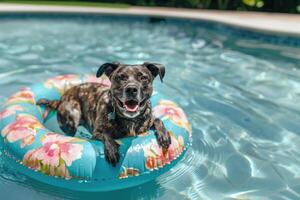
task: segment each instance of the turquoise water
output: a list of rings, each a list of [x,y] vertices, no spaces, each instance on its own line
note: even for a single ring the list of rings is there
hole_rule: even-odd
[[[70,73],[95,73],[99,65],[104,62],[118,60],[125,63],[140,63],[146,61],[153,61],[166,64],[166,77],[163,85],[155,83],[158,90],[178,102],[187,113],[193,128],[193,143],[182,162],[166,174],[156,180],[140,186],[119,191],[100,193],[88,193],[69,191],[49,186],[30,179],[16,171],[3,160],[0,153],[0,189],[1,199],[36,199],[40,200],[65,199],[228,199],[300,199],[300,58],[300,39],[262,35],[230,28],[217,24],[179,20],[150,20],[146,18],[85,16],[23,15],[1,15],[0,20],[0,98],[2,103],[6,97],[21,88],[55,75]]]

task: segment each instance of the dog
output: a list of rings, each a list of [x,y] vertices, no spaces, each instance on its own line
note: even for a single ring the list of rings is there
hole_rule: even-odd
[[[119,150],[119,145],[114,139],[143,134],[151,129],[154,130],[157,141],[163,152],[166,151],[171,143],[170,133],[166,130],[162,121],[152,115],[152,110],[150,100],[153,90],[152,84],[155,77],[159,76],[162,83],[165,73],[165,67],[160,64],[146,62],[139,65],[130,65],[114,62],[101,65],[97,72],[96,77],[100,77],[104,74],[108,77],[111,83],[110,87],[102,85],[98,83],[85,83],[72,87],[65,92],[59,100],[40,99],[36,104],[45,106],[46,108],[56,110],[58,123],[61,129],[69,135],[74,136],[77,130],[78,126],[82,125],[92,133],[92,139],[101,140],[104,145],[105,158],[112,166],[116,166],[120,159]]]

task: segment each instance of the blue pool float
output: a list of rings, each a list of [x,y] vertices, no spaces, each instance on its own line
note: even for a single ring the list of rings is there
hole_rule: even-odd
[[[1,135],[0,144],[4,152],[10,163],[14,165],[17,170],[31,178],[56,186],[74,190],[87,191],[106,191],[113,190],[135,186],[154,179],[168,170],[172,167],[180,160],[191,143],[191,128],[183,110],[170,100],[165,99],[159,94],[155,92],[151,98],[154,116],[158,117],[162,119],[167,129],[171,134],[171,144],[167,152],[163,152],[157,143],[153,131],[134,137],[130,137],[117,140],[120,146],[121,159],[115,168],[105,161],[103,145],[101,141],[96,141],[81,137],[70,137],[63,134],[58,125],[55,111],[49,111],[35,104],[39,98],[59,99],[64,92],[72,86],[85,82],[96,82],[106,85],[110,85],[109,80],[105,77],[97,78],[91,75],[75,75],[73,74],[54,77],[47,80],[43,83],[34,85],[29,88],[24,88],[10,97],[8,99],[2,108],[0,114],[0,125]]]

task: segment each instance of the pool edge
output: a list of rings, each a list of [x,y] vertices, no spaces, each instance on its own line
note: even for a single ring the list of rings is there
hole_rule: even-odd
[[[0,13],[66,13],[73,14],[71,13],[92,14],[119,15],[139,16],[162,17],[185,19],[201,20],[220,23],[229,26],[266,34],[285,36],[300,37],[300,15],[294,14],[265,13],[253,12],[227,11],[204,10],[171,8],[151,7],[139,7],[133,6],[126,8],[89,7],[69,6],[38,5],[18,4],[14,4],[0,3]]]

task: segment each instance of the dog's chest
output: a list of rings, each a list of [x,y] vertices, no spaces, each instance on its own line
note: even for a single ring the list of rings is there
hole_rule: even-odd
[[[136,133],[135,125],[132,123],[130,123],[128,127],[128,131],[127,136],[137,136],[135,135],[139,133]]]
[[[145,123],[147,121],[142,122],[138,121],[139,122],[124,121],[121,123],[116,123],[115,130],[116,130],[115,135],[116,133],[116,137],[129,137],[133,136],[133,137],[138,135],[143,134],[148,131],[150,127],[148,126],[149,122]]]
[[[152,118],[148,118],[142,121],[139,121],[139,123],[131,124],[129,126],[128,136],[135,136],[143,134],[146,134],[150,129],[152,122]]]

